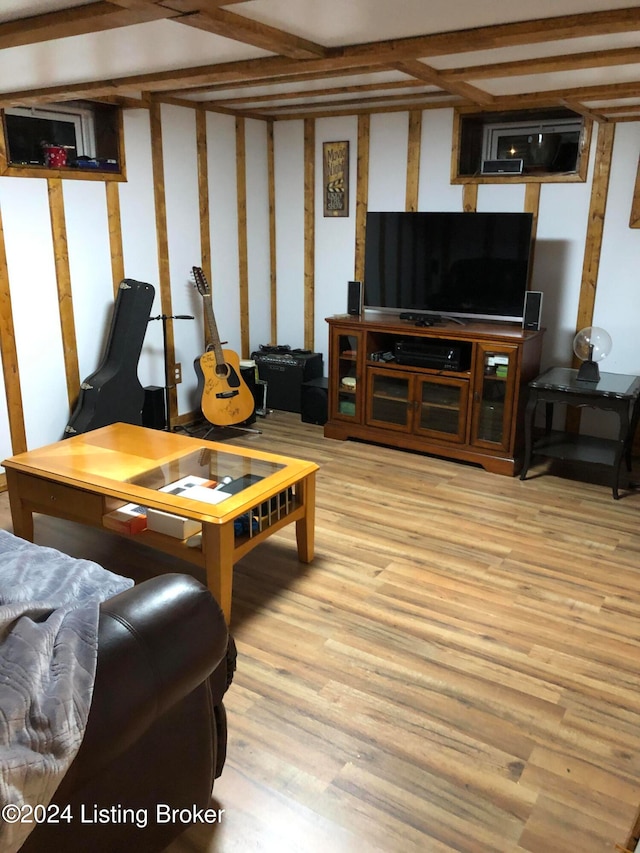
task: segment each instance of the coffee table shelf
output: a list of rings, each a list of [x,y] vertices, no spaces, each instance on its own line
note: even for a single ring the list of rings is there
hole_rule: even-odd
[[[230,622],[233,566],[240,558],[286,525],[295,523],[298,558],[302,562],[312,562],[314,550],[315,476],[318,467],[315,463],[256,450],[231,447],[201,439],[125,424],[113,424],[4,460],[14,533],[33,542],[33,513],[41,513],[114,531],[105,522],[105,516],[129,502],[201,523],[201,545],[192,548],[186,541],[149,528],[132,534],[116,531],[121,534],[205,569],[209,587]],[[246,478],[251,483],[216,504],[190,497],[187,491],[178,495],[161,489],[186,476],[203,475],[205,479],[223,483],[223,472],[236,479]],[[261,516],[256,529],[236,536],[234,523],[248,514]],[[276,512],[261,511],[275,500]]]

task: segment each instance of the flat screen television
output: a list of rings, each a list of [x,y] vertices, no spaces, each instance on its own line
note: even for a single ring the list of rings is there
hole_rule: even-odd
[[[522,322],[525,292],[528,286],[532,225],[532,213],[381,212],[367,212],[365,246],[364,309],[391,312],[412,312],[478,320]]]

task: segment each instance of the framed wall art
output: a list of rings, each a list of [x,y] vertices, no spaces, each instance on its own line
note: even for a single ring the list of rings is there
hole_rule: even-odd
[[[325,217],[348,217],[349,213],[349,141],[338,141],[338,142],[323,142],[323,204]]]

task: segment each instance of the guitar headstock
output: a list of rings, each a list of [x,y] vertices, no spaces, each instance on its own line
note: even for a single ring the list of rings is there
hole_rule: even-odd
[[[192,266],[192,272],[196,287],[199,293],[203,296],[210,294],[210,290],[209,285],[201,267]]]

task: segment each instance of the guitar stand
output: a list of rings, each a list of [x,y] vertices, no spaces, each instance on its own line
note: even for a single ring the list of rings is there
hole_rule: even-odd
[[[191,315],[171,315],[161,314],[154,317],[149,317],[148,322],[158,320],[162,321],[163,352],[164,354],[164,404],[165,408],[164,419],[164,430],[170,431],[170,390],[176,386],[171,384],[170,375],[170,370],[167,343],[167,320],[181,319],[186,319],[191,320],[196,319]]]
[[[219,429],[234,429],[243,432],[254,434],[262,434],[262,430],[255,428],[246,427],[241,425],[234,425],[223,427],[219,427],[212,424],[203,437],[206,440],[211,433]],[[265,416],[271,411],[266,408],[267,390],[267,382],[263,380],[256,380],[256,384],[260,386],[262,390],[262,400],[260,406],[256,405],[255,414],[261,416]]]
[[[233,425],[221,426],[211,425],[207,432],[201,438],[206,441],[211,434],[218,430],[236,430],[240,432],[259,435],[262,435],[262,430],[256,428],[246,427],[239,425]]]

